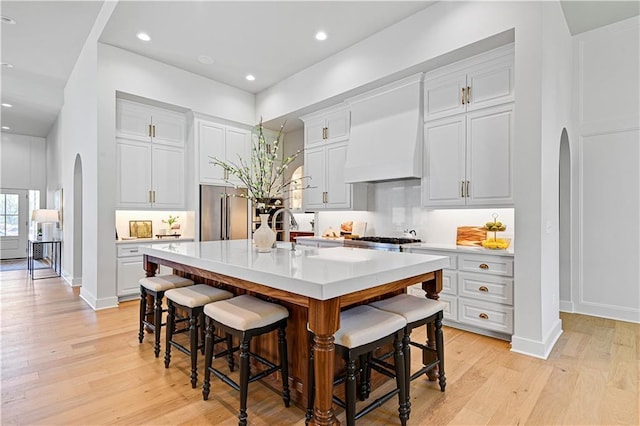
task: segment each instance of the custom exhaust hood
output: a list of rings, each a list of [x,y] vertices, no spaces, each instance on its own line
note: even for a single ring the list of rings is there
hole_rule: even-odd
[[[416,178],[422,178],[422,152],[423,136],[422,83],[424,74],[420,73],[347,100],[351,110],[351,128],[345,167],[345,179],[346,183],[370,182]]]

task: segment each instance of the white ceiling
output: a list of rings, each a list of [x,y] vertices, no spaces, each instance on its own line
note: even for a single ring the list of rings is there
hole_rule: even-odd
[[[432,1],[333,1],[303,2],[299,1],[235,2],[203,1],[124,1],[120,0],[101,37],[101,41],[248,91],[256,93],[293,74],[431,5]],[[1,27],[1,62],[11,62],[15,68],[1,68],[2,102],[12,103],[14,108],[2,108],[1,124],[12,128],[6,132],[46,137],[62,105],[63,89],[84,42],[102,5],[102,1],[3,1],[0,5],[1,14],[16,19],[16,25],[3,23]],[[570,30],[574,34],[637,15],[640,2],[580,1],[564,1],[562,5]],[[153,39],[145,44],[134,37],[138,31],[146,31]],[[313,39],[317,30],[325,30],[330,37],[321,43]],[[199,55],[207,55],[215,61],[210,66],[197,61]],[[244,78],[249,72],[257,79],[251,83]]]

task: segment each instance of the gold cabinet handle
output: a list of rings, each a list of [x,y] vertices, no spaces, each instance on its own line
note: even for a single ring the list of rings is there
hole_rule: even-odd
[[[151,203],[152,201],[151,190],[149,190],[148,193],[148,202]]]
[[[148,136],[151,137],[152,137],[152,126],[150,123],[148,126]]]
[[[461,197],[464,198],[465,196],[465,182],[463,181],[461,181]]]
[[[482,269],[489,269],[489,266],[487,264],[483,263],[479,265],[479,268]]]
[[[461,90],[461,102],[463,106],[465,103],[465,89],[464,86]]]
[[[485,286],[480,286],[479,289],[479,291],[484,292],[489,292],[489,289]]]
[[[152,203],[155,203],[156,201],[156,197],[155,190],[150,191],[152,192]]]
[[[471,89],[470,86],[467,86],[467,90],[466,97],[467,104],[470,104],[470,93]]]
[[[490,318],[489,317],[486,313],[480,313],[479,316],[479,318],[486,320]]]
[[[466,197],[470,197],[470,182],[468,181],[466,181],[466,189],[465,191]]]
[[[156,135],[156,128],[154,124],[152,127],[152,137],[154,137],[155,139]]]

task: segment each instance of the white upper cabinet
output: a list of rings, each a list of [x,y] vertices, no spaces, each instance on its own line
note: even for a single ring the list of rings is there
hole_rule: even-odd
[[[329,143],[344,141],[349,139],[350,127],[350,113],[348,107],[341,107],[324,111],[301,118],[305,124],[305,146],[309,147]]]
[[[366,184],[345,184],[345,167],[350,129],[350,114],[348,108],[342,105],[300,118],[305,123],[304,158],[304,174],[308,177],[307,182],[311,187],[304,190],[302,196],[303,209],[307,211],[332,210],[366,210]]]
[[[248,163],[250,155],[251,143],[251,132],[247,130],[228,126],[205,120],[196,119],[196,141],[199,148],[198,154],[200,183],[205,184],[230,185],[241,185],[241,183],[235,176],[226,174],[222,168],[211,163],[212,158],[216,158],[223,162],[234,163],[240,167],[240,157]]]
[[[424,131],[425,142],[424,161],[424,174],[422,182],[423,195],[422,200],[423,205],[428,207],[467,206],[509,206],[513,204],[513,134],[514,124],[513,103],[480,110],[470,113],[427,122]]]
[[[424,120],[428,121],[492,106],[514,101],[513,45],[508,45],[457,63],[436,70],[426,75],[424,85]]]
[[[186,120],[184,114],[137,103],[122,99],[117,99],[117,108],[116,121],[117,137],[158,143],[183,147],[186,136]]]
[[[185,207],[185,161],[184,148],[186,136],[186,118],[182,114],[121,99],[117,99],[116,140],[117,171],[116,176],[117,208],[138,208],[181,209]]]

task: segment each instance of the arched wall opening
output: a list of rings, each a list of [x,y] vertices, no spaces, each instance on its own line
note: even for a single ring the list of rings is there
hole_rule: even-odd
[[[568,134],[566,128],[562,131],[560,141],[559,164],[559,276],[559,285],[560,311],[571,312],[574,311],[571,280],[571,263],[572,258],[571,249],[571,171],[570,150]]]
[[[83,195],[82,197],[83,186],[82,159],[77,153],[74,164],[73,189],[73,276],[73,281],[74,285],[81,285],[82,281],[82,233],[83,226],[82,205]]]

